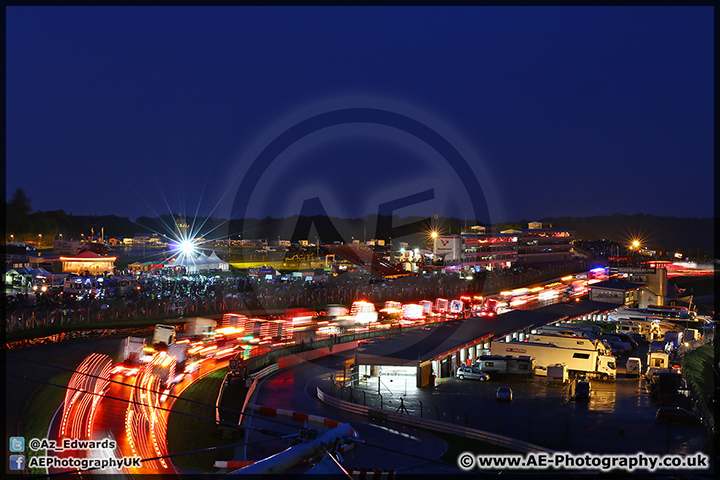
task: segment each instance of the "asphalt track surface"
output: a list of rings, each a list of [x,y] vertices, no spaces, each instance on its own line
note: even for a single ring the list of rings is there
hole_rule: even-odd
[[[361,445],[343,454],[343,467],[363,470],[367,469],[394,470],[399,473],[463,473],[457,466],[446,464],[438,459],[447,451],[447,443],[435,435],[409,427],[384,421],[375,421],[322,404],[317,398],[316,387],[321,384],[327,389],[327,377],[342,367],[343,362],[352,358],[353,352],[327,356],[280,371],[265,379],[260,386],[255,403],[266,407],[287,409],[328,418],[350,424],[358,433],[361,440],[387,449]],[[250,426],[261,427],[285,433],[295,433],[305,425],[286,417],[268,419],[258,414],[251,419]],[[247,446],[247,459],[256,460],[268,457],[291,445],[292,440],[281,440]],[[258,441],[269,437],[252,431],[248,437],[248,442]],[[323,429],[322,425],[307,424],[307,426]],[[396,453],[386,449],[402,452]]]

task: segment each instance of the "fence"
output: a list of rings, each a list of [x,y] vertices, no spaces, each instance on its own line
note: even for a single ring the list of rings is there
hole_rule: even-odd
[[[180,300],[142,298],[131,300],[96,300],[88,305],[72,308],[57,306],[28,306],[6,313],[6,332],[26,331],[50,326],[79,325],[115,320],[136,319],[160,320],[190,315],[211,315],[247,309],[285,308],[295,306],[304,306],[332,303],[348,303],[361,298],[370,299],[375,302],[390,300],[411,301],[433,296],[446,297],[458,296],[468,292],[468,283],[434,285],[426,288],[388,288],[376,289],[372,292],[365,292],[362,285],[341,289],[288,293],[264,292],[228,294],[224,291],[217,297]],[[586,260],[554,265],[539,271],[532,271],[509,276],[489,275],[484,285],[470,284],[474,289],[481,290],[484,295],[590,268],[595,263]]]
[[[317,387],[317,395],[319,400],[326,404],[346,411],[364,416],[371,420],[388,420],[407,425],[428,429],[481,441],[509,449],[526,453],[537,452],[555,453],[553,450],[519,440],[488,432],[445,422],[384,409],[378,409],[342,400],[327,394]]]
[[[714,339],[714,333],[709,333],[702,336],[701,339],[690,342],[684,342],[679,345],[676,350],[676,356],[680,357],[706,344],[711,343]]]

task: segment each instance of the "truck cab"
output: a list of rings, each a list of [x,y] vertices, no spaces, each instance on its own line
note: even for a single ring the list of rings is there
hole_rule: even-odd
[[[603,355],[598,356],[598,362],[597,371],[601,379],[605,381],[610,380],[616,380],[616,361],[615,357],[611,356]]]

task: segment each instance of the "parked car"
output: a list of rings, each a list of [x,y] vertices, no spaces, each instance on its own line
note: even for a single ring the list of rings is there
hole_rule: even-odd
[[[702,423],[702,419],[700,417],[685,409],[680,407],[662,407],[658,409],[655,419],[659,421],[665,421],[673,423],[678,423],[694,425],[698,425]]]
[[[483,382],[489,380],[490,378],[488,374],[481,372],[478,368],[474,367],[469,367],[459,367],[456,372],[456,377],[462,380],[466,378],[471,379],[475,379],[479,380]]]
[[[623,333],[608,333],[604,335],[608,335],[614,337],[615,337],[621,342],[628,343],[630,346],[631,350],[636,350],[638,346],[638,344],[630,335]]]
[[[630,332],[626,334],[631,338],[639,345],[647,345],[650,343],[642,334],[635,332]]]
[[[511,387],[502,386],[497,388],[496,395],[496,401],[505,401],[512,402],[513,398],[513,393]]]
[[[591,386],[590,381],[586,379],[582,379],[577,382],[575,397],[576,402],[589,402],[591,394]]]
[[[599,338],[609,345],[612,351],[613,355],[621,355],[630,351],[631,351],[631,347],[629,343],[620,341],[617,337],[612,336],[608,334],[603,334]]]

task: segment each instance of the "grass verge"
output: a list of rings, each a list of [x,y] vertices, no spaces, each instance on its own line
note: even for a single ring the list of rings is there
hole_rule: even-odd
[[[229,369],[225,368],[211,373],[196,382],[182,393],[175,403],[168,419],[168,449],[171,454],[193,451],[211,447],[231,445],[239,440],[222,440],[215,423],[215,405],[221,384]],[[182,469],[201,472],[216,472],[217,470],[213,465],[216,460],[232,460],[234,447],[224,449],[220,449],[175,457],[171,458],[175,466]],[[183,399],[193,400],[210,404],[206,405],[183,401]],[[196,417],[186,416],[181,413],[190,413]]]
[[[32,395],[22,414],[21,418],[19,431],[21,436],[25,437],[27,441],[34,438],[42,439],[46,438],[51,419],[63,400],[66,390],[55,386],[42,384],[38,387]],[[60,372],[49,380],[50,383],[61,385],[67,385],[73,372]],[[34,452],[28,449],[26,455],[28,465],[31,457],[37,457],[46,455],[44,450]],[[43,470],[34,468],[28,468],[30,475],[39,475],[47,473]]]

